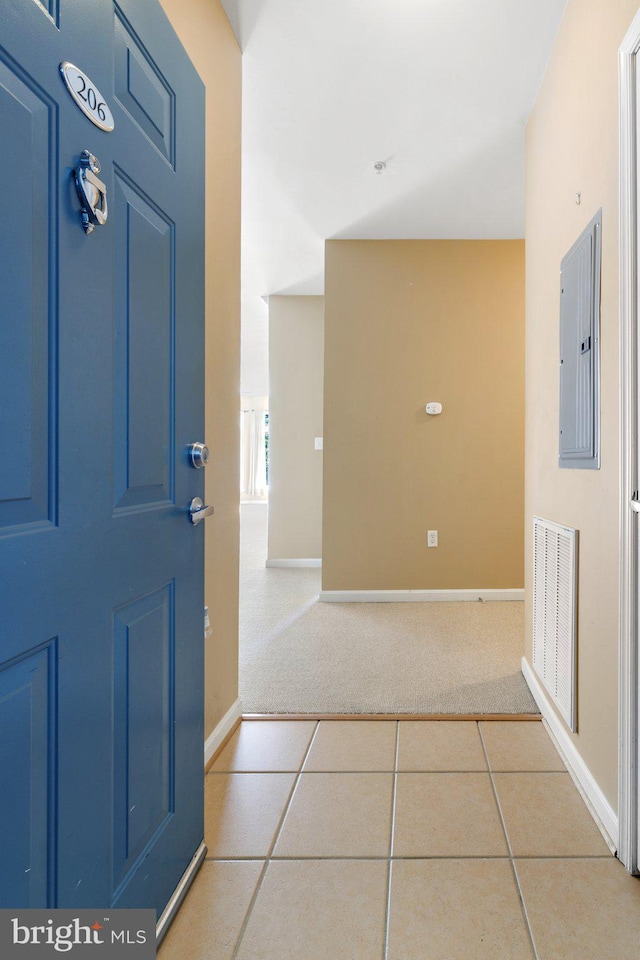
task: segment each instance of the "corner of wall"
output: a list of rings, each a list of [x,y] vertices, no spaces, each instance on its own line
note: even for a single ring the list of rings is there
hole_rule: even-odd
[[[161,0],[162,5],[206,87],[206,254],[205,303],[206,321],[205,344],[205,438],[214,455],[205,475],[206,499],[217,509],[205,535],[205,601],[209,608],[212,633],[205,650],[205,737],[211,734],[235,703],[238,695],[239,440],[238,409],[240,390],[240,206],[242,54],[220,0]]]
[[[618,783],[619,407],[618,95],[618,49],[637,11],[637,0],[609,0],[605,3],[569,0],[526,133],[527,235],[526,249],[527,317],[526,362],[526,458],[525,489],[527,657],[531,656],[532,549],[530,535],[531,516],[537,515],[580,531],[578,605],[578,734],[567,734],[574,750],[613,810],[617,809]],[[600,470],[567,470],[558,468],[559,392],[559,273],[561,260],[600,207],[602,211],[601,360]]]

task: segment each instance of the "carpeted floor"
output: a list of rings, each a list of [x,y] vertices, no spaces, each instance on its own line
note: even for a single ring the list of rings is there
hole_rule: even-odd
[[[320,569],[265,569],[267,506],[251,502],[241,507],[240,646],[240,694],[244,713],[537,713],[537,708],[519,669],[523,646],[523,603],[466,602],[328,604],[317,601],[322,578]]]

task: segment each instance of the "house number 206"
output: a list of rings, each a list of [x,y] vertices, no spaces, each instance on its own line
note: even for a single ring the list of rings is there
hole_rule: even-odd
[[[110,133],[114,128],[114,118],[104,99],[95,85],[86,74],[74,65],[67,61],[63,61],[60,65],[60,71],[68,91],[77,105],[88,118],[101,129]]]

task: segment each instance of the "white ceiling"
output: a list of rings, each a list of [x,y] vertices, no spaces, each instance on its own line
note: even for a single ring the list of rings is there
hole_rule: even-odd
[[[524,131],[567,0],[221,0],[243,49],[242,394],[267,395],[268,306],[263,298],[273,294],[322,294],[325,238],[511,238],[524,236]],[[381,176],[372,167],[379,160],[388,164]]]

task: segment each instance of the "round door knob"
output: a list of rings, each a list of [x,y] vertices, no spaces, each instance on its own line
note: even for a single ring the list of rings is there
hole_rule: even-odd
[[[206,466],[209,461],[209,448],[203,443],[197,442],[189,445],[188,450],[190,460],[193,467],[198,469]]]

